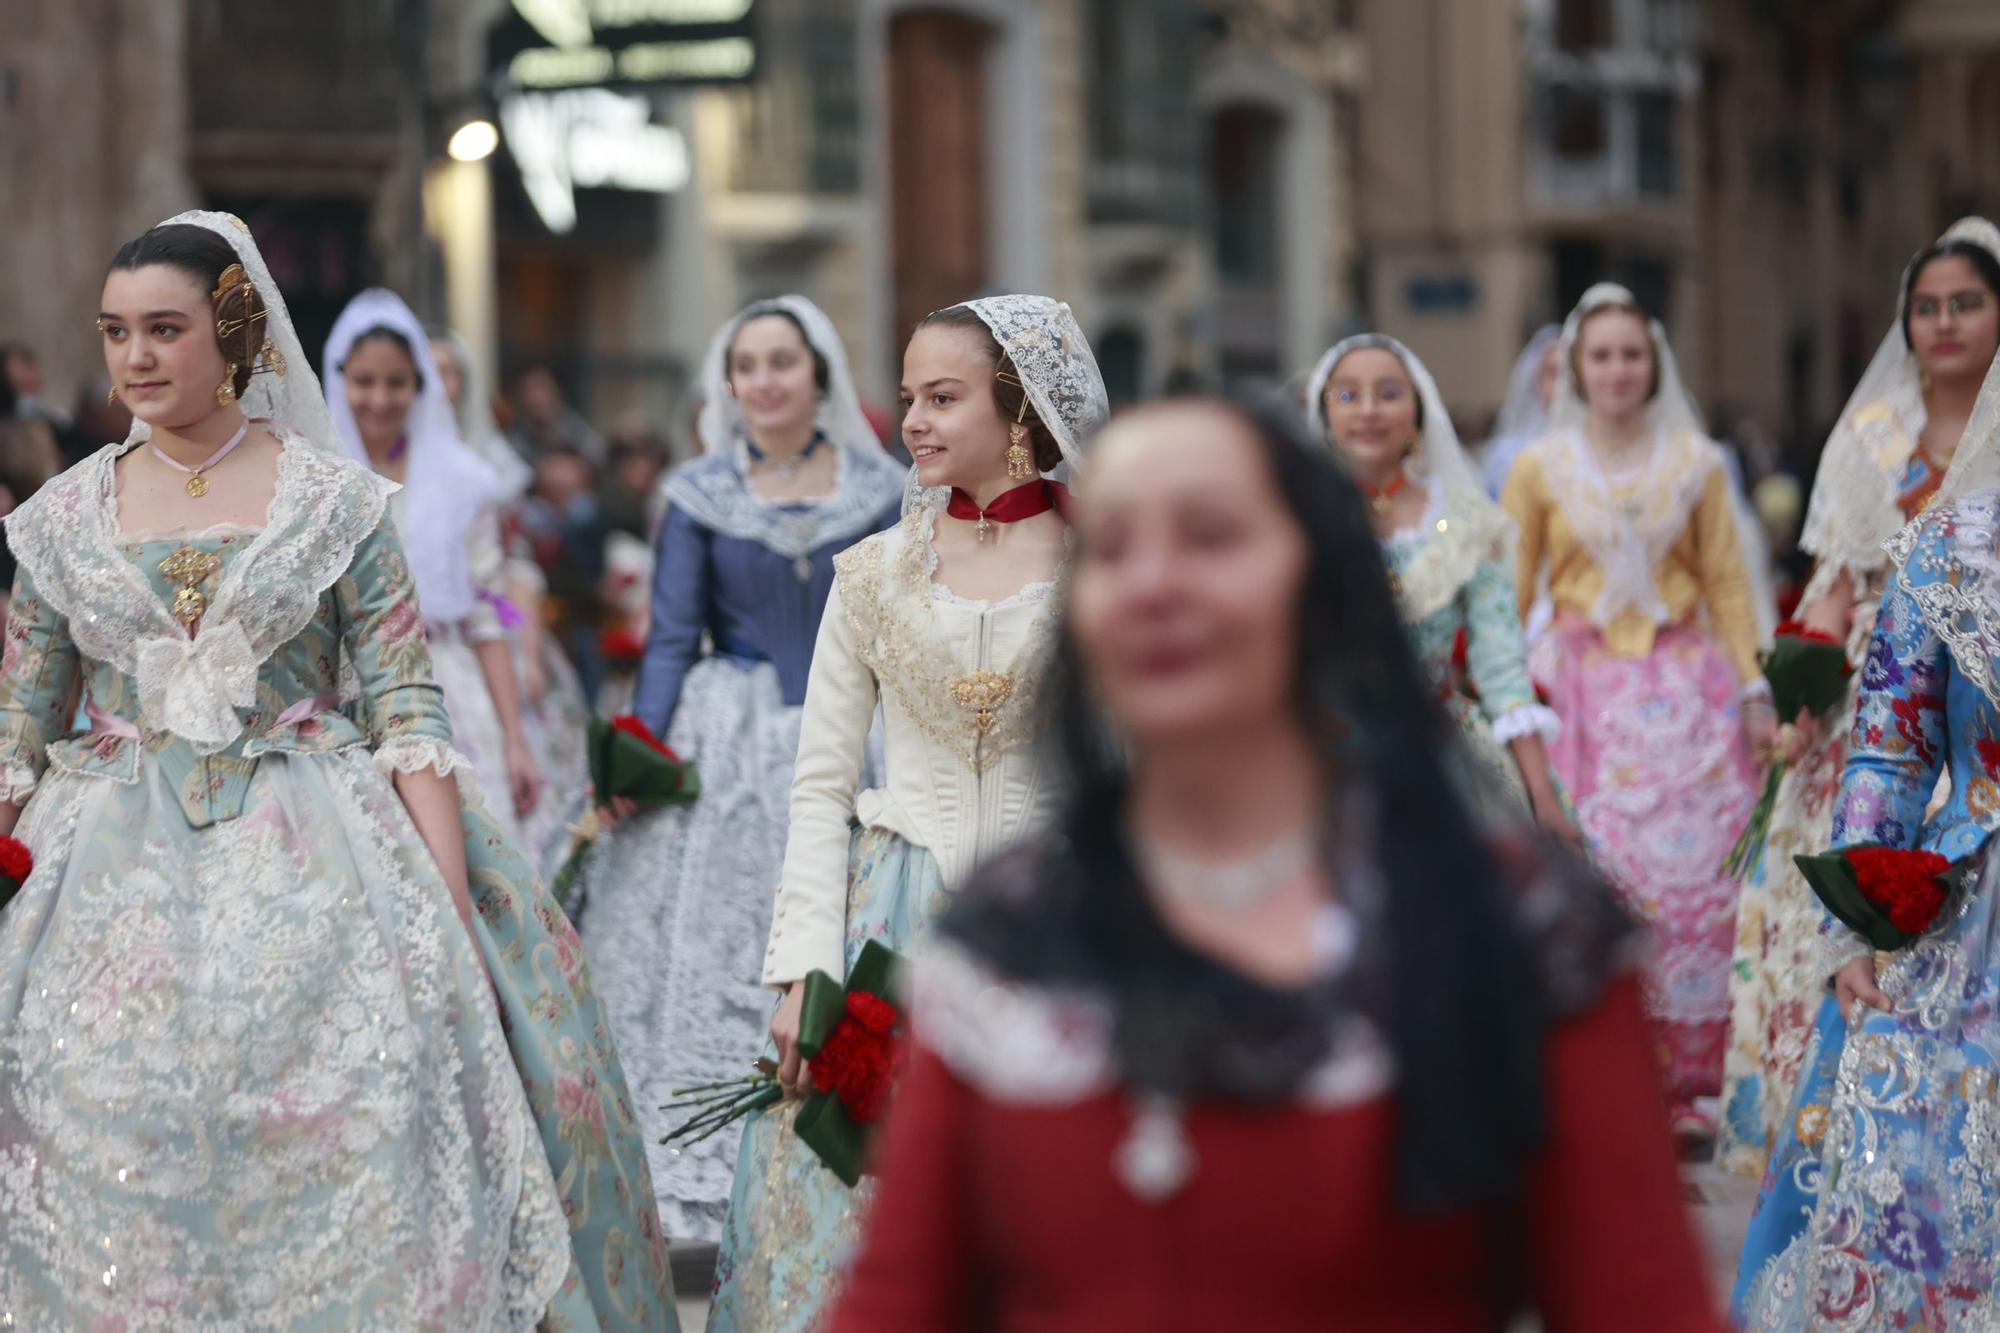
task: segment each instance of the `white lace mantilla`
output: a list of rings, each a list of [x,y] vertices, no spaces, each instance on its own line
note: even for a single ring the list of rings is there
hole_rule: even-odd
[[[1883,568],[1884,546],[1905,522],[1898,500],[1903,477],[1927,418],[1912,362],[1910,374],[1894,381],[1884,396],[1854,408],[1844,416],[1823,451],[1799,545],[1826,567],[1861,575]]]
[[[1931,577],[1922,582],[1910,580],[1910,591],[1930,628],[1946,646],[1959,672],[2000,708],[2000,608],[1993,599],[2000,590],[2000,553],[1996,553],[1996,541],[2000,541],[2000,490],[1973,494],[1948,507],[1935,507],[1902,529],[1884,548],[1899,569],[1915,559],[1918,569]],[[1942,551],[1934,551],[1925,537],[1935,534]]]
[[[776,501],[757,496],[747,478],[747,454],[740,440],[727,452],[705,455],[679,467],[662,483],[665,499],[702,526],[726,536],[758,542],[784,558],[798,560],[828,543],[847,544],[873,531],[877,520],[902,492],[903,473],[878,447],[873,455],[835,445],[838,466],[835,487],[828,496],[804,501]]]
[[[1418,525],[1391,534],[1384,541],[1407,552],[1394,580],[1405,619],[1415,624],[1450,604],[1469,583],[1482,561],[1497,558],[1512,564],[1511,524],[1504,512],[1491,505],[1462,508],[1449,505],[1442,490],[1435,487]]]
[[[356,548],[377,526],[394,485],[280,427],[272,427],[282,444],[267,526],[228,568],[197,634],[190,638],[142,573],[119,551],[115,463],[145,432],[126,444],[108,446],[57,477],[5,520],[9,545],[51,606],[64,617],[80,651],[132,677],[138,688],[143,719],[153,729],[174,733],[206,755],[226,750],[243,731],[239,710],[254,705],[257,676],[264,663],[311,622],[323,593],[349,568]]]
[[[1080,989],[1059,989],[1009,981],[953,942],[934,939],[912,963],[912,1019],[917,1037],[986,1098],[1012,1105],[1057,1106],[1073,1104],[1108,1092],[1121,1082],[1111,1042],[1115,1016],[1105,998]],[[1329,1053],[1301,1087],[1297,1101],[1321,1111],[1382,1096],[1394,1083],[1394,1057],[1372,1025],[1355,1015],[1342,1021]]]
[[[1604,587],[1590,613],[1591,622],[1603,630],[1628,609],[1635,609],[1662,625],[1669,617],[1654,576],[1665,555],[1684,530],[1711,472],[1724,465],[1718,446],[1696,434],[1663,430],[1656,438],[1643,473],[1626,488],[1607,475],[1580,428],[1568,428],[1539,443],[1546,485],[1579,540],[1603,574]]]

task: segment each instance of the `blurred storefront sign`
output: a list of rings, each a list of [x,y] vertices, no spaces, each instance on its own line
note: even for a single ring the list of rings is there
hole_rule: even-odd
[[[576,189],[605,188],[656,194],[672,193],[686,186],[690,176],[689,151],[683,134],[674,127],[652,123],[652,108],[645,95],[600,88],[583,88],[554,92],[517,91],[501,98],[498,117],[524,190],[538,215],[551,232],[568,235],[577,225]]]
[[[754,27],[755,0],[513,0],[512,10],[494,29],[489,42],[490,67],[494,75],[515,88],[539,90],[729,83],[749,80],[757,73],[757,48]]]

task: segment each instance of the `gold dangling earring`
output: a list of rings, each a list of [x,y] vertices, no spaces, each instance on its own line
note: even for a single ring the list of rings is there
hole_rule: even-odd
[[[113,405],[118,401],[118,392],[115,385],[109,388],[106,398],[106,407]]]
[[[1038,475],[1032,452],[1027,445],[1027,429],[1023,423],[1017,422],[1010,427],[1010,443],[1005,456],[1009,480],[1024,482],[1032,479]]]
[[[237,393],[234,382],[239,367],[233,362],[228,365],[226,375],[215,391],[215,401],[219,407],[225,407],[236,401]]]

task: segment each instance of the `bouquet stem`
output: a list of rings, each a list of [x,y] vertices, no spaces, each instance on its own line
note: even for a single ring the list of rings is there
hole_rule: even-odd
[[[1780,785],[1789,766],[1782,761],[1774,761],[1769,765],[1762,791],[1744,828],[1722,864],[1722,872],[1735,879],[1743,879],[1760,859],[1766,846]]]

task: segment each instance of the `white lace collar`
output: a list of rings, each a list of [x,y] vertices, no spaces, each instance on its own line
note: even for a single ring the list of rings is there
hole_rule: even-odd
[[[119,550],[132,539],[117,529],[115,463],[130,444],[110,445],[61,474],[5,520],[9,545],[51,607],[65,617],[78,650],[135,679],[145,723],[183,738],[205,755],[225,750],[243,731],[237,710],[254,706],[257,673],[270,656],[304,629],[317,610],[321,595],[348,567],[358,546],[378,525],[394,484],[286,429],[272,427],[282,446],[267,524],[228,567],[196,635],[189,637],[142,571]]]
[[[1940,637],[1960,674],[2000,708],[2000,490],[1970,494],[1953,504],[1935,507],[1907,525],[1884,548],[1899,569],[1914,560],[1927,579],[1908,583],[1927,626]]]
[[[749,483],[747,451],[739,444],[733,449],[704,455],[675,469],[662,484],[667,500],[701,525],[726,536],[759,542],[779,555],[796,560],[829,543],[846,544],[873,531],[877,521],[902,496],[903,472],[878,448],[873,456],[862,450],[835,446],[838,464],[834,489],[824,497],[798,501],[776,501],[757,495]]]
[[[1659,564],[1686,527],[1711,471],[1722,465],[1720,449],[1703,436],[1659,430],[1641,470],[1610,477],[1579,427],[1570,427],[1547,438],[1535,448],[1542,453],[1544,482],[1577,538],[1603,575],[1604,586],[1589,614],[1593,625],[1605,629],[1627,610],[1637,610],[1659,625],[1669,618],[1655,578]]]
[[[1422,515],[1415,524],[1398,529],[1381,538],[1384,549],[1401,557],[1393,578],[1405,617],[1412,622],[1422,621],[1449,604],[1472,578],[1481,561],[1507,555],[1513,526],[1502,510],[1489,504],[1461,507],[1449,505],[1445,487],[1430,484]]]

